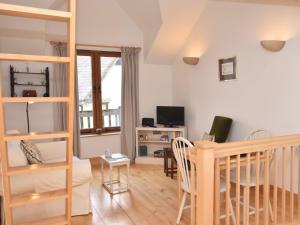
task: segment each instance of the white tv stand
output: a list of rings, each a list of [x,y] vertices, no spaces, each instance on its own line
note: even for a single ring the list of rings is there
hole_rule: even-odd
[[[154,157],[154,151],[158,150],[162,150],[165,148],[171,148],[171,139],[181,136],[186,138],[187,134],[186,133],[186,127],[136,127],[136,157],[135,162],[138,164],[163,164],[163,157]],[[140,146],[147,146],[147,156],[141,156],[139,150],[140,152]],[[162,136],[165,136],[165,138],[161,139]]]

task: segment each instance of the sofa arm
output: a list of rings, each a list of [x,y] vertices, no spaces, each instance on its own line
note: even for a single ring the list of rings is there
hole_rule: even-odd
[[[57,159],[62,159],[62,160],[66,158],[66,141],[56,141],[54,142],[50,142],[40,143],[36,144],[40,151],[42,156],[43,161],[49,161]]]

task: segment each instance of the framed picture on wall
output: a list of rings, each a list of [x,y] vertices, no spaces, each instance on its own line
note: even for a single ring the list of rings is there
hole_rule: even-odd
[[[236,79],[236,57],[230,57],[232,58],[227,58],[219,59],[219,80],[222,81],[227,81]]]

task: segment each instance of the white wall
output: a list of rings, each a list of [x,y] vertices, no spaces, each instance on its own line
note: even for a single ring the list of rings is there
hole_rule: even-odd
[[[49,45],[45,40],[45,22],[28,19],[13,18],[1,16],[0,21],[0,52],[40,55],[51,54],[52,52]],[[53,124],[52,120],[46,120],[43,118],[53,118],[53,113],[52,104],[37,104],[30,105],[29,111],[30,117],[30,126],[33,131],[46,131],[53,130]],[[39,72],[46,67],[50,67],[50,85],[52,78],[52,65],[44,63],[9,62],[7,61],[2,61],[0,69],[0,73],[3,80],[3,96],[10,96],[10,88],[9,67],[11,63],[18,71],[26,71],[26,67],[29,67],[30,71],[35,72]],[[26,104],[5,104],[6,126],[7,129],[17,129],[23,132],[27,132],[26,111]],[[40,95],[45,92],[45,88],[37,88]],[[16,86],[16,91],[20,93],[20,88]],[[20,37],[23,33],[24,35]]]
[[[243,139],[252,129],[263,128],[271,131],[274,135],[294,133],[300,133],[299,113],[300,109],[298,86],[300,82],[299,66],[300,58],[300,38],[299,34],[300,24],[300,9],[290,7],[218,2],[209,2],[204,12],[186,43],[173,68],[174,76],[173,90],[174,94],[174,104],[185,104],[187,113],[186,119],[191,139],[199,139],[204,131],[209,131],[214,115],[223,115],[233,118],[233,125],[230,137],[231,141]],[[218,82],[218,58],[237,56],[238,75],[236,81],[224,82]],[[286,47],[280,52],[276,53],[268,52],[261,47],[259,42],[264,39],[280,39],[287,40]],[[182,63],[182,56],[201,56],[198,66],[189,66]]]
[[[128,46],[143,46],[143,35],[141,31],[115,1],[97,0],[90,0],[88,5],[85,0],[77,0],[77,43],[86,44],[105,45]],[[54,40],[65,39],[65,25],[60,23],[48,22],[35,22],[29,21],[25,23],[24,20],[11,20],[7,17],[4,22],[1,17],[0,27],[5,28],[5,34],[7,29],[13,27],[14,29],[9,31],[9,35],[3,36],[4,32],[0,33],[0,46],[6,46],[0,51],[25,53],[30,54],[42,54],[49,53],[49,37]],[[172,81],[171,66],[145,64],[143,60],[143,52],[141,52],[140,63],[140,116],[155,117],[155,109],[156,105],[172,105]],[[105,149],[109,148],[114,152],[120,152],[120,135],[114,135],[112,136],[106,136],[86,137],[82,138],[82,157],[87,157],[98,156],[103,153]],[[25,106],[19,106],[18,109],[10,109],[7,114],[8,116],[8,128],[26,131],[25,112]],[[35,129],[44,129],[53,130],[53,124],[51,120],[46,120],[43,118],[53,118],[52,109],[49,108],[41,114],[37,113],[33,114],[34,119],[32,126]],[[9,92],[8,68],[9,64],[5,62],[0,69],[5,78],[6,85],[5,92]],[[19,67],[26,67],[27,64],[22,63]],[[35,113],[35,109],[31,109],[32,113]],[[15,37],[20,35],[22,38]],[[49,112],[49,114],[44,113]]]
[[[223,115],[233,118],[233,125],[230,136],[231,141],[244,139],[251,131],[260,128],[268,129],[274,135],[284,135],[294,133],[300,133],[299,115],[300,111],[299,93],[300,75],[299,69],[300,55],[300,8],[261,5],[219,2],[209,2],[204,12],[186,43],[173,68],[174,78],[173,84],[174,104],[185,104],[187,113],[186,118],[189,131],[189,138],[193,140],[199,139],[204,131],[209,131],[215,115]],[[236,81],[218,82],[218,58],[237,56],[238,75]],[[275,53],[264,50],[259,42],[264,39],[280,39],[287,40],[287,44],[281,52]],[[198,66],[189,66],[182,63],[182,56],[201,56]],[[298,180],[298,160],[298,150],[295,154],[295,170],[294,179]],[[279,153],[279,185],[281,185],[282,161]],[[288,190],[290,186],[288,166],[286,183]],[[290,165],[289,151],[287,157],[287,165]],[[294,187],[297,191],[297,181]]]

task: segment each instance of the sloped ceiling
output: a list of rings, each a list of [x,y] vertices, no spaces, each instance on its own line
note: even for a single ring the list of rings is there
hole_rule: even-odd
[[[137,25],[142,30],[144,38],[144,55],[146,63],[167,64],[171,64],[179,51],[180,51],[192,30],[208,0],[115,0],[120,6]],[[246,3],[265,4],[296,6],[300,7],[300,0],[210,0],[213,1],[222,1]]]
[[[193,27],[197,21],[207,0],[150,0],[115,0],[120,6],[133,20],[142,31],[144,38],[144,51],[145,61],[149,63],[166,64],[171,64],[177,54],[183,46]]]
[[[143,47],[145,55],[148,55],[154,41],[160,28],[162,23],[162,19],[158,0],[115,0],[119,5],[136,24],[143,33],[144,39],[144,45]]]

